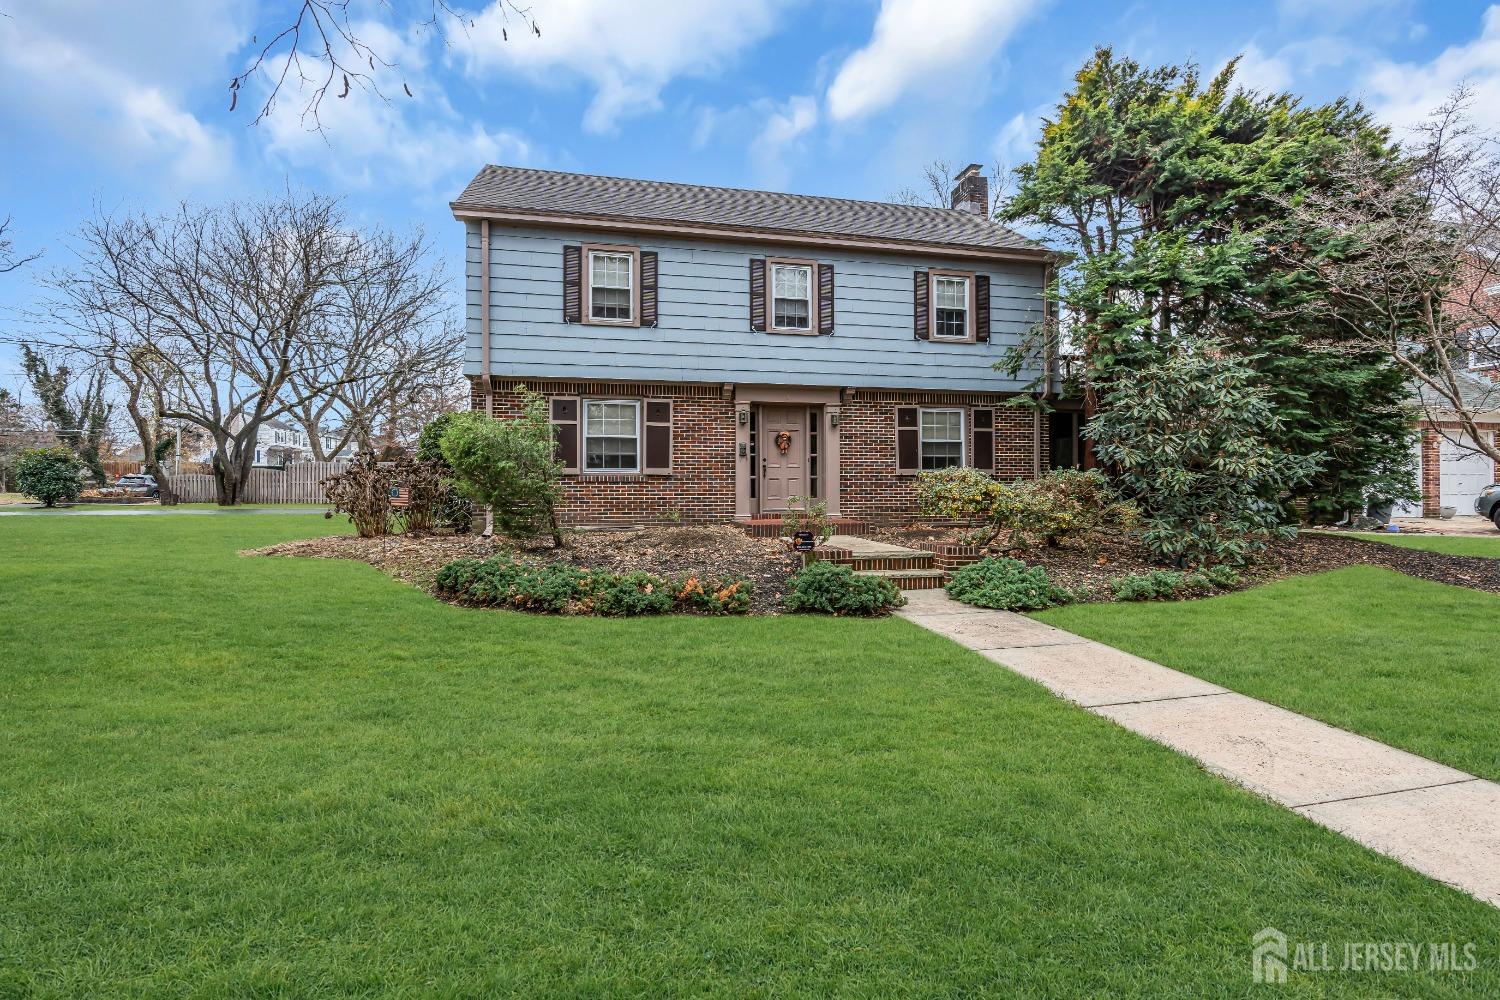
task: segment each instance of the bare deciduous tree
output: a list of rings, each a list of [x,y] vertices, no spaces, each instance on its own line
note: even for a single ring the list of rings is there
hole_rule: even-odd
[[[171,215],[98,216],[81,228],[77,266],[52,275],[54,336],[60,346],[129,372],[149,397],[157,419],[195,424],[211,439],[220,505],[237,504],[254,457],[254,445],[261,425],[359,383],[375,383],[391,374],[361,357],[384,342],[422,344],[446,290],[437,271],[422,267],[428,251],[424,237],[352,229],[335,199],[289,194],[267,201],[203,208],[183,204]]]
[[[314,130],[322,130],[320,109],[331,88],[339,87],[334,96],[346,100],[355,88],[382,101],[388,100],[378,77],[382,70],[400,71],[398,66],[383,56],[350,19],[351,0],[300,0],[292,17],[272,24],[250,39],[252,54],[245,70],[230,80],[230,111],[237,109],[241,91],[260,73],[269,80],[269,91],[259,106],[253,124],[274,113],[279,96],[290,81],[306,99],[300,118]],[[432,31],[445,41],[450,26],[466,30],[474,25],[470,16],[444,0],[415,0],[414,25]],[[510,0],[499,0],[497,7],[507,21],[513,16],[525,32],[540,38],[541,30],[529,9]],[[401,78],[401,89],[408,98],[414,96],[409,82]],[[508,40],[508,30],[502,27],[502,40]]]
[[[9,273],[40,258],[40,252],[18,257],[13,242],[7,234],[12,224],[12,218],[8,215],[0,225],[0,274]]]
[[[1340,166],[1343,182],[1334,189],[1285,198],[1285,207],[1321,234],[1327,245],[1345,251],[1308,258],[1329,289],[1327,297],[1310,305],[1352,335],[1356,344],[1388,354],[1409,376],[1425,416],[1459,447],[1480,451],[1500,463],[1500,450],[1479,425],[1480,415],[1500,410],[1500,382],[1477,375],[1473,368],[1500,373],[1500,296],[1491,293],[1500,283],[1500,143],[1474,123],[1468,112],[1470,96],[1461,88],[1420,128],[1421,146],[1407,161],[1394,163],[1357,148],[1349,150]]]
[[[957,181],[957,174],[949,160],[934,160],[922,167],[922,180],[916,186],[905,186],[890,194],[886,200],[893,203],[919,207],[952,208],[951,195]],[[991,166],[986,175],[988,181],[990,202],[986,210],[986,215],[991,218],[1006,195],[1011,174],[1009,169],[997,162]]]

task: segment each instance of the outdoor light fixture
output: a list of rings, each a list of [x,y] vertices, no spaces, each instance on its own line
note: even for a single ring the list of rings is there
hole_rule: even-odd
[[[829,422],[831,427],[836,428],[840,425],[841,416],[838,411],[834,410],[829,413]]]
[[[739,424],[744,425],[748,424],[749,420],[749,413],[748,409],[742,409],[738,411],[738,420]]]

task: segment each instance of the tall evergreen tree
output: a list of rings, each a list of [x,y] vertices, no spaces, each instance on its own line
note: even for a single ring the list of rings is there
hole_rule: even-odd
[[[1090,405],[1132,371],[1153,363],[1186,338],[1213,338],[1259,371],[1282,419],[1272,445],[1289,453],[1317,459],[1321,471],[1296,493],[1316,518],[1356,506],[1367,491],[1394,499],[1410,476],[1411,436],[1404,379],[1386,357],[1358,346],[1307,307],[1327,290],[1289,247],[1307,256],[1331,252],[1284,207],[1287,198],[1334,181],[1338,153],[1356,144],[1395,166],[1397,153],[1388,135],[1359,104],[1344,100],[1308,107],[1291,94],[1262,94],[1233,86],[1234,62],[1205,83],[1192,65],[1149,68],[1099,48],[1045,126],[1035,161],[1017,169],[1017,192],[1001,209],[1003,219],[1037,225],[1074,257],[1058,287],[1074,344],[1084,353],[1083,390]]]

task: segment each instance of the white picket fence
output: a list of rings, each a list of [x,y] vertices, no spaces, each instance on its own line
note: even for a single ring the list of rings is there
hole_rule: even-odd
[[[313,461],[288,463],[284,468],[252,468],[241,495],[242,502],[266,504],[321,503],[327,500],[321,484],[322,480],[345,470],[349,462],[339,460],[320,462]],[[171,477],[171,488],[181,502],[217,502],[217,488],[214,476],[206,474],[184,474]]]

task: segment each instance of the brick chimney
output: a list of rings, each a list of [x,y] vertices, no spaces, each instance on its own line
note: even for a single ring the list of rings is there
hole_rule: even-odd
[[[988,181],[982,172],[981,166],[977,163],[966,166],[957,176],[951,195],[951,208],[968,212],[987,218],[989,214]]]

